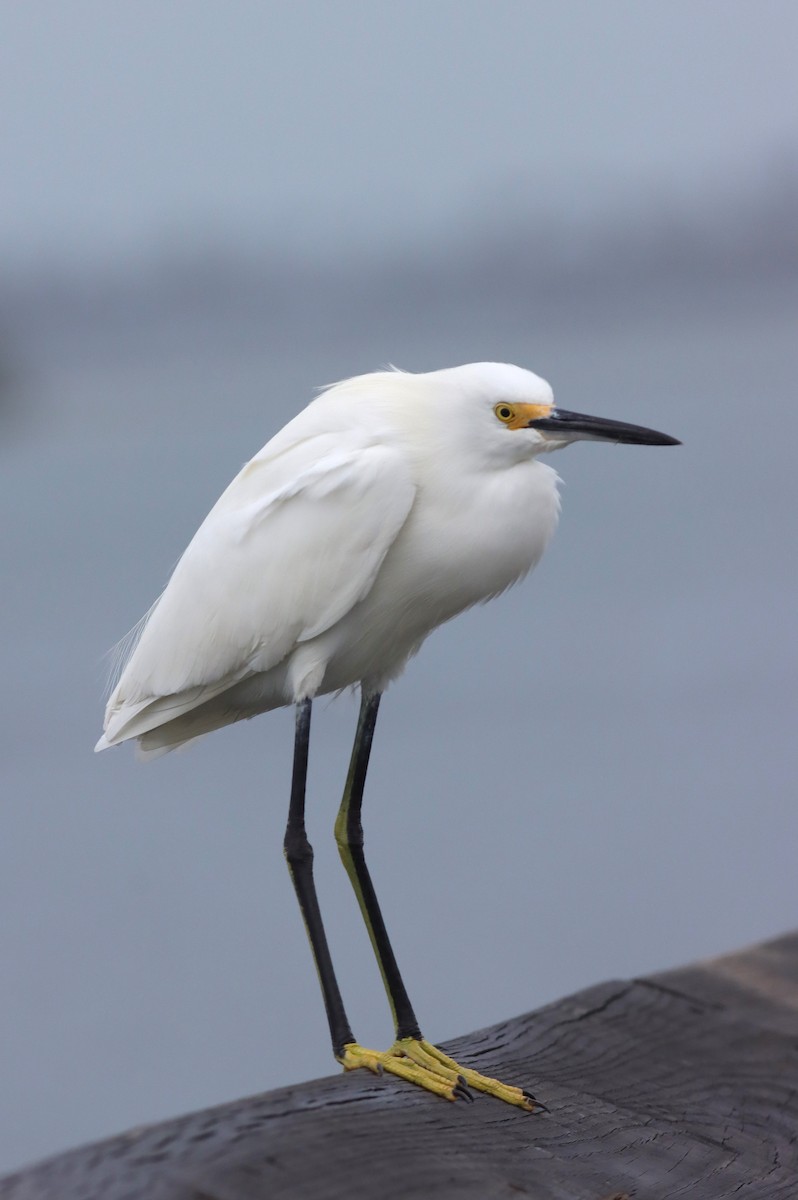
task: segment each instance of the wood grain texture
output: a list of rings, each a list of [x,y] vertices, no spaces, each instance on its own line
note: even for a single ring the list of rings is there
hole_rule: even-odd
[[[398,1081],[355,1072],[257,1096],[139,1130],[59,1156],[0,1181],[1,1200],[370,1200],[447,1200],[451,1198],[565,1200],[723,1200],[794,1200],[798,1195],[798,936],[797,932],[740,953],[644,979],[601,984],[532,1013],[447,1043],[446,1049],[465,1064],[529,1086],[552,1111],[531,1116],[479,1095],[473,1104],[448,1104]]]

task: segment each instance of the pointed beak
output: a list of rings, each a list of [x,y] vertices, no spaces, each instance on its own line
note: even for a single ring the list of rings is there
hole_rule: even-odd
[[[609,419],[595,417],[555,408],[548,416],[531,420],[528,426],[542,432],[552,434],[555,440],[561,438],[566,441],[579,440],[598,440],[641,445],[681,445],[679,440],[660,432],[636,425]]]

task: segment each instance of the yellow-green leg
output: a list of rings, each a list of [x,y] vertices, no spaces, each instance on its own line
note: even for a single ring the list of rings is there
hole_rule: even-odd
[[[357,729],[345,790],[335,825],[335,834],[341,856],[356,895],[379,966],[394,1018],[396,1037],[391,1049],[381,1052],[366,1049],[353,1040],[333,1050],[346,1070],[364,1067],[376,1072],[387,1071],[447,1099],[471,1098],[469,1088],[481,1091],[527,1111],[543,1108],[530,1093],[459,1065],[423,1037],[398,968],[365,859],[361,812],[364,786],[381,695],[363,693]]]

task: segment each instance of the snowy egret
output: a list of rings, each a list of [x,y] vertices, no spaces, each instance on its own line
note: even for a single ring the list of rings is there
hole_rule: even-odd
[[[364,856],[361,804],[380,696],[433,629],[475,604],[489,600],[525,576],[540,558],[555,528],[559,511],[558,476],[539,456],[580,439],[654,445],[678,445],[677,440],[647,428],[557,409],[549,383],[527,370],[506,364],[478,363],[421,374],[387,370],[351,379],[328,388],[284,427],[237,475],[195,534],[159,600],[144,620],[108,704],[98,751],[135,737],[144,755],[164,752],[224,725],[291,703],[296,711],[293,772],[284,849],[319,975],[335,1056],[344,1067],[386,1070],[449,1099],[470,1098],[472,1087],[532,1112],[538,1105],[531,1093],[460,1066],[423,1038],[394,957]],[[366,1049],[353,1038],[336,979],[316,896],[304,812],[312,699],[357,684],[361,690],[361,712],[334,833],[368,930],[393,1014],[396,1040],[385,1053]]]

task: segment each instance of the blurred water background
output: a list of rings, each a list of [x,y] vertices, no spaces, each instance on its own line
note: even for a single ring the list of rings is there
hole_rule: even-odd
[[[565,477],[563,523],[545,562],[526,585],[436,633],[382,706],[365,814],[369,858],[405,979],[428,1036],[443,1040],[609,977],[641,974],[777,933],[796,924],[796,448],[798,147],[793,56],[798,12],[791,3],[553,4],[91,4],[9,6],[2,15],[5,194],[0,246],[0,481],[3,653],[0,837],[0,1168],[173,1113],[327,1073],[332,1067],[320,997],[281,852],[293,727],[287,710],[219,733],[145,768],[126,749],[95,758],[110,647],[149,606],[199,521],[240,465],[324,383],[390,362],[414,371],[484,358],[520,362],[549,378],[563,407],[654,425],[684,439],[681,450],[579,445],[551,460]],[[320,892],[345,997],[361,1041],[387,1045],[390,1020],[368,944],[331,836],[355,721],[354,699],[316,705],[309,814]]]

